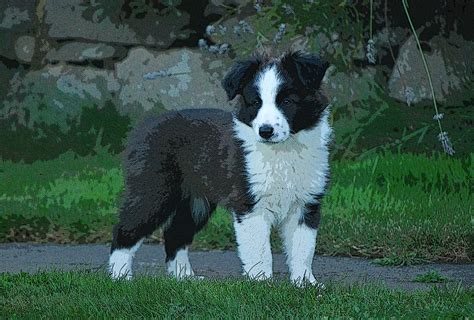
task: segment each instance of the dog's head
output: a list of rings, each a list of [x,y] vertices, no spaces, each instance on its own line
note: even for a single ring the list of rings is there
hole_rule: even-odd
[[[284,142],[291,134],[295,134],[302,130],[309,129],[315,126],[319,121],[323,112],[327,105],[327,101],[319,92],[321,82],[329,64],[315,55],[298,52],[292,52],[275,59],[268,59],[257,57],[238,62],[225,77],[222,83],[230,101],[240,94],[243,100],[235,114],[237,119],[252,128],[260,142],[271,143]]]

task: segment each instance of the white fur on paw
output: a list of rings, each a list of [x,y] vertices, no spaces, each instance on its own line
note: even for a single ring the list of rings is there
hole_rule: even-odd
[[[110,268],[109,269],[109,273],[112,279],[115,280],[130,280],[132,279],[132,275],[131,271],[122,271],[123,267],[122,269],[115,269],[112,267]]]
[[[324,290],[326,286],[322,283],[317,281],[312,273],[308,274],[310,275],[299,276],[299,277],[292,276],[291,279],[294,284],[298,287],[303,288],[303,287],[312,286],[317,288],[320,290]]]
[[[134,256],[136,252],[142,244],[143,238],[130,248],[126,248],[118,249],[114,250],[110,256],[109,261],[109,266],[108,268],[110,276],[115,280],[125,279],[126,280],[130,280],[132,277],[132,264]]]
[[[179,280],[187,278],[194,278],[194,272],[189,261],[188,254],[188,248],[178,250],[174,259],[167,262],[167,270],[168,274],[174,277]]]
[[[194,272],[192,269],[190,264],[184,264],[176,263],[176,261],[170,261],[172,262],[168,262],[167,267],[168,274],[174,277],[179,280],[180,279],[194,277]]]
[[[117,250],[112,253],[109,262],[109,272],[112,279],[117,280],[124,279],[129,281],[132,277],[132,271],[131,269],[132,259],[129,253],[124,250]]]
[[[264,281],[269,279],[273,276],[272,275],[271,271],[257,270],[252,269],[248,272],[245,272],[242,274],[252,280],[260,281]]]
[[[266,267],[264,266],[269,264],[260,262],[251,267],[248,271],[245,271],[245,266],[242,267],[244,267],[243,276],[245,276],[252,280],[260,281],[264,281],[270,279],[272,276],[272,271],[271,267]]]

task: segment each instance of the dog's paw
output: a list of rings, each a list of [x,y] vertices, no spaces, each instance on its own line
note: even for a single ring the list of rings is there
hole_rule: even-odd
[[[296,286],[302,288],[310,286],[315,287],[320,290],[324,290],[326,288],[324,284],[320,282],[317,281],[312,273],[308,273],[310,274],[305,274],[301,276],[293,276],[292,275],[291,280],[295,285]]]
[[[131,269],[126,266],[119,267],[116,265],[112,264],[108,269],[108,273],[111,278],[115,281],[122,280],[131,280],[132,278],[132,273]]]
[[[248,272],[244,272],[243,275],[244,276],[251,280],[258,281],[263,281],[268,280],[272,278],[272,273],[268,271],[258,270],[251,270]]]
[[[177,280],[203,280],[207,278],[205,277],[200,275],[196,275],[194,271],[188,266],[187,268],[180,268],[179,272],[170,272],[169,275]]]

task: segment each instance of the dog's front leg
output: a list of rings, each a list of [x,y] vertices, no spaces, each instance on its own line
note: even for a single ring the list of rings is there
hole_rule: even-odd
[[[287,258],[287,262],[290,273],[290,279],[298,285],[302,285],[309,282],[311,284],[316,285],[317,283],[312,271],[312,263],[316,244],[317,230],[314,226],[308,225],[302,217],[301,210],[298,211],[291,214],[284,220],[281,226],[281,233]]]
[[[272,257],[270,243],[270,237],[271,223],[270,219],[261,213],[254,212],[249,214],[241,216],[234,215],[234,225],[238,247],[238,251],[243,267],[243,274],[249,276],[251,279],[262,280],[272,277]]]

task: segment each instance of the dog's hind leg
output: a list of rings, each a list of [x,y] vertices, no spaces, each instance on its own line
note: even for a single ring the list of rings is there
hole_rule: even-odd
[[[109,273],[113,279],[125,279],[129,280],[132,276],[132,262],[135,254],[141,245],[144,239],[144,236],[132,246],[128,248],[112,249],[112,251],[109,260]]]
[[[206,223],[210,215],[215,209],[217,205],[209,204],[206,199],[205,206],[202,199],[192,199],[194,200],[184,199],[178,204],[175,214],[170,223],[165,229],[164,233],[167,270],[169,274],[179,279],[185,277],[194,276],[194,272],[189,261],[188,252],[188,246],[192,243],[194,236]]]
[[[119,221],[114,228],[113,233],[113,239],[111,249],[111,255],[109,261],[109,271],[113,279],[123,278],[130,279],[132,276],[132,261],[136,252],[145,238],[154,232],[171,214],[174,210],[172,204],[174,200],[168,196],[172,193],[167,193],[166,196],[161,196],[151,188],[140,193],[136,192],[132,194],[128,191],[120,210]]]

